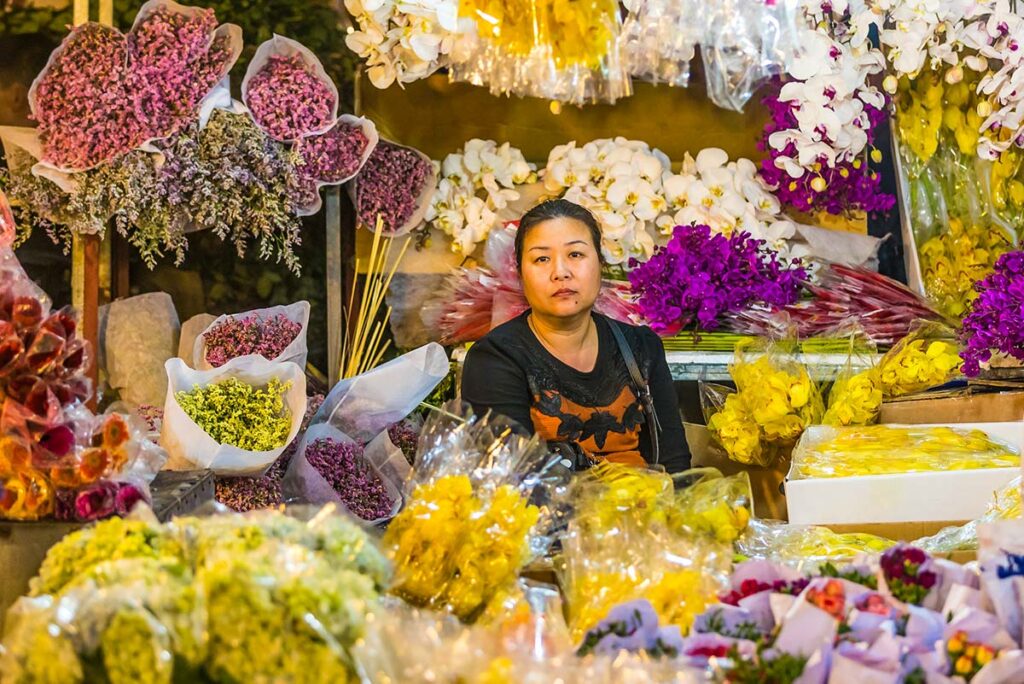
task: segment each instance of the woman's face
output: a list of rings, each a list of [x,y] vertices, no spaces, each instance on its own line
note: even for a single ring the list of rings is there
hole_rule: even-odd
[[[572,218],[554,218],[535,225],[529,231],[524,240],[522,256],[522,279],[525,296],[534,312],[553,317],[571,317],[591,310],[596,300],[601,286],[601,269],[599,256],[592,241],[590,230],[584,223]]]

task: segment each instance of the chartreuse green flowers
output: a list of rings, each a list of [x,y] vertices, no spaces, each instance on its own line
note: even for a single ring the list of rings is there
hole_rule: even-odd
[[[290,413],[285,407],[283,397],[290,387],[290,383],[283,383],[274,377],[263,390],[233,378],[202,387],[196,386],[190,391],[177,392],[176,398],[182,410],[219,444],[229,444],[248,451],[269,451],[286,445],[291,425]]]

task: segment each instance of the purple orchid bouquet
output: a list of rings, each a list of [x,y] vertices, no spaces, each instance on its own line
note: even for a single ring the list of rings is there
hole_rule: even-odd
[[[993,273],[975,283],[974,287],[978,294],[963,322],[960,331],[962,346],[961,357],[963,361],[962,372],[968,377],[976,377],[980,372],[980,364],[991,359],[993,352],[999,352],[1024,362],[1024,251],[1007,252],[999,257],[995,264]]]
[[[747,232],[737,232],[729,236],[713,234],[709,225],[676,226],[671,240],[645,263],[630,261],[631,270],[628,275],[634,293],[638,295],[638,309],[654,331],[662,335],[672,335],[692,324],[699,330],[716,330],[724,314],[742,311],[753,303],[760,302],[781,307],[796,302],[808,274],[797,259],[788,264],[760,240],[753,239]]]
[[[830,163],[824,155],[815,161],[816,173],[806,173],[795,179],[783,166],[775,163],[780,157],[789,160],[799,157],[797,143],[791,141],[784,149],[776,149],[769,144],[769,138],[775,133],[801,128],[798,119],[799,101],[780,101],[777,87],[773,93],[761,99],[772,115],[757,146],[769,155],[761,162],[761,177],[775,189],[775,194],[782,203],[802,212],[821,210],[836,215],[852,211],[877,212],[887,211],[895,205],[895,197],[881,192],[881,176],[870,168],[866,158]],[[886,118],[885,111],[864,102],[864,112],[870,122],[865,131],[868,148],[874,143],[876,129]],[[881,160],[880,152],[873,149],[870,154],[875,161]]]

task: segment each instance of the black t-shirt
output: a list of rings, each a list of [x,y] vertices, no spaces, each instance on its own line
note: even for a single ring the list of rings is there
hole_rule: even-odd
[[[582,372],[560,361],[539,342],[528,325],[528,311],[493,330],[470,348],[464,365],[461,396],[480,414],[489,409],[512,419],[551,442],[576,442],[591,455],[615,462],[642,465],[652,460],[651,446],[643,411],[607,318],[594,312],[599,344],[597,360],[592,372]],[[661,429],[659,436],[660,462],[669,472],[678,472],[690,467],[690,456],[680,418],[677,399],[661,341],[649,328],[619,324],[643,375],[648,381]]]

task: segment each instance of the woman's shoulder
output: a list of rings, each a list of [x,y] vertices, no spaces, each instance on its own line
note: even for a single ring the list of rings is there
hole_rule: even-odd
[[[623,332],[624,337],[631,345],[647,347],[654,345],[660,345],[660,337],[646,325],[636,325],[616,320],[602,314],[595,312],[594,315],[605,323],[610,329],[613,325]]]
[[[467,361],[474,356],[499,354],[507,356],[515,354],[517,350],[522,349],[529,333],[529,328],[524,314],[516,317],[492,329],[478,341],[474,342],[467,353]]]

